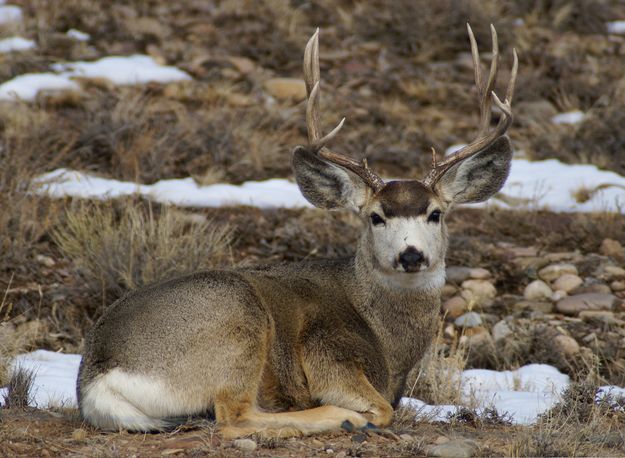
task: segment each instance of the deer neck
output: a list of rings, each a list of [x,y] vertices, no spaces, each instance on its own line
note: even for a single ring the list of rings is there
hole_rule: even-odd
[[[351,289],[352,302],[383,345],[391,371],[399,375],[410,369],[423,354],[437,329],[441,290],[445,282],[445,272],[444,257],[427,271],[414,274],[381,272],[368,246],[367,240],[363,238],[360,243],[354,261],[354,276],[356,280]]]

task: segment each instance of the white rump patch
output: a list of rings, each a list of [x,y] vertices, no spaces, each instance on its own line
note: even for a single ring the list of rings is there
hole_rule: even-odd
[[[161,430],[168,426],[166,418],[187,414],[186,407],[165,382],[159,379],[142,375],[130,374],[116,368],[92,381],[83,390],[80,406],[82,414],[87,421],[96,427],[107,430],[113,430],[126,429],[136,431],[150,431]]]

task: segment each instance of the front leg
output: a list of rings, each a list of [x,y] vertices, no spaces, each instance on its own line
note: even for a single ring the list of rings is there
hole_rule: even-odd
[[[339,363],[335,362],[325,365],[315,364],[304,364],[308,385],[312,399],[318,400],[322,405],[332,405],[352,410],[362,414],[377,427],[386,427],[392,422],[393,414],[393,409],[390,403],[376,389],[367,378],[362,370],[352,363]]]

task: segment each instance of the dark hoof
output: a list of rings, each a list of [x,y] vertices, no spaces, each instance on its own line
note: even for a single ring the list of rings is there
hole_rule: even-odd
[[[353,423],[350,422],[352,421],[346,420],[342,422],[341,427],[343,429],[350,433],[354,431],[354,427]]]
[[[380,430],[374,423],[369,422],[361,429],[364,431],[371,430],[369,431],[376,432]]]

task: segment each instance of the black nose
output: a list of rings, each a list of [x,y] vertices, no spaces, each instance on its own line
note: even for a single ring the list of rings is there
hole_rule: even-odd
[[[406,272],[414,272],[418,270],[418,269],[424,261],[424,257],[423,253],[412,246],[410,246],[400,254],[399,258],[399,262],[402,266]]]

